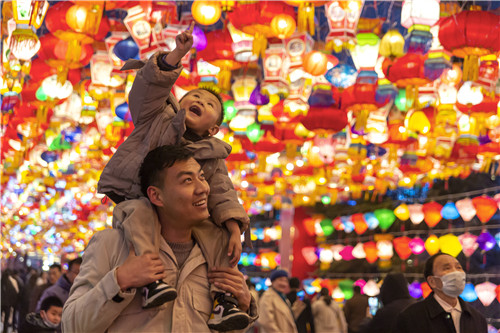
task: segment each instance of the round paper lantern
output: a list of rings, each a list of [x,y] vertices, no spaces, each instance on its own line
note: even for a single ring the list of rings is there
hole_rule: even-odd
[[[496,212],[498,208],[496,201],[491,198],[487,196],[479,196],[481,197],[476,197],[472,199],[472,201],[476,210],[476,214],[479,219],[482,223],[487,223]]]
[[[408,208],[410,215],[410,220],[411,220],[413,224],[417,225],[421,223],[424,220],[423,205],[419,204],[411,204],[413,205],[409,205]]]
[[[346,300],[351,299],[354,293],[353,290],[354,281],[349,279],[345,279],[340,281],[338,287],[340,288],[344,295],[344,297]]]
[[[415,280],[410,284],[409,284],[408,288],[410,296],[416,299],[418,299],[422,297],[422,291],[420,282],[419,282]]]
[[[452,255],[453,257],[457,257],[458,255],[462,250],[462,246],[458,238],[458,237],[453,234],[450,233],[439,237],[439,246],[441,250],[441,252]]]
[[[432,290],[426,281],[421,284],[422,294],[424,298],[427,298],[429,296],[432,291]]]
[[[277,14],[272,20],[270,24],[271,30],[276,37],[283,39],[290,37],[295,31],[296,27],[296,23],[293,17],[289,15],[285,14]]]
[[[466,257],[470,257],[475,251],[478,247],[477,238],[478,237],[474,235],[467,232],[457,237],[458,238],[463,248],[463,252]]]
[[[349,261],[355,259],[355,258],[352,253],[353,251],[353,247],[348,245],[349,246],[345,246],[339,253],[342,257],[343,260]]]
[[[393,256],[393,246],[391,242],[387,240],[381,240],[376,243],[377,247],[377,253],[378,257],[384,260],[388,260],[392,258]]]
[[[377,228],[379,224],[379,221],[374,214],[370,212],[371,213],[365,213],[364,215],[364,219],[370,230],[373,230]]]
[[[421,238],[417,237],[415,237],[409,242],[409,246],[413,254],[418,255],[424,252],[425,248],[424,242]]]
[[[324,75],[327,70],[328,60],[325,54],[321,52],[317,51],[312,51],[304,55],[303,64],[304,70],[308,73],[314,76]]]
[[[409,258],[412,253],[409,244],[411,240],[412,239],[406,236],[401,236],[403,237],[398,237],[393,240],[394,248],[399,257],[403,260],[405,260]]]
[[[460,215],[454,203],[452,202],[447,202],[443,207],[441,211],[441,213],[442,217],[449,220],[453,220],[458,218],[461,216]]]
[[[380,289],[377,283],[372,279],[371,279],[367,281],[363,288],[363,293],[368,296],[370,297],[374,297],[380,294]]]
[[[369,263],[374,263],[377,261],[378,257],[378,252],[376,243],[372,241],[370,241],[363,244],[363,248],[365,253],[366,259]]]
[[[464,290],[460,296],[464,301],[468,302],[472,302],[478,299],[474,286],[472,283],[466,283]]]
[[[379,225],[381,229],[385,231],[386,230],[391,227],[391,226],[394,222],[396,218],[393,211],[389,209],[378,209],[374,211],[374,214],[378,221],[379,221]]]
[[[221,7],[219,1],[201,1],[197,0],[192,3],[191,12],[195,21],[200,24],[205,25],[211,25],[215,23],[220,19],[221,15]]]
[[[438,203],[434,201],[433,201],[423,205],[422,209],[424,214],[424,219],[427,225],[431,228],[432,228],[438,224],[441,220],[442,219],[441,212],[443,206]]]
[[[494,248],[495,244],[495,240],[494,237],[488,232],[486,231],[481,233],[478,237],[476,241],[481,249],[485,251],[488,251]]]
[[[429,254],[431,256],[439,252],[439,241],[436,235],[430,235],[427,239],[424,244],[425,248]]]
[[[487,307],[492,303],[495,298],[496,294],[495,290],[497,286],[494,284],[488,281],[482,283],[475,286],[475,289],[477,296],[481,302],[485,307]]]
[[[410,217],[410,213],[408,207],[404,202],[403,204],[399,205],[394,211],[395,216],[402,221],[405,221],[409,219]]]
[[[363,243],[360,242],[356,244],[352,251],[352,255],[357,259],[362,259],[366,258],[366,254],[365,252]]]
[[[12,32],[11,39],[10,49],[12,53],[17,59],[27,61],[31,59],[39,50],[41,46],[41,44],[35,32],[31,29],[22,29],[18,28]]]
[[[113,49],[113,53],[120,59],[124,61],[131,59],[138,59],[139,53],[139,48],[137,44],[135,42],[132,37],[130,37],[120,41],[115,45]]]
[[[472,219],[476,214],[476,210],[473,203],[472,199],[468,198],[466,198],[456,202],[456,207],[460,215],[465,222],[468,222],[472,220]]]

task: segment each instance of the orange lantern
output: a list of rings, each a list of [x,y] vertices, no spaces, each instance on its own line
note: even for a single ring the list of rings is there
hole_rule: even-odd
[[[196,22],[203,25],[211,25],[215,23],[220,19],[221,15],[221,4],[217,1],[194,1],[191,8],[191,12]]]
[[[70,28],[77,32],[86,34],[93,35],[97,34],[100,24],[102,16],[103,5],[103,1],[93,1],[82,5],[76,4],[69,8],[66,14],[66,21]]]
[[[412,239],[406,236],[401,236],[403,237],[398,237],[393,240],[393,242],[394,248],[399,257],[403,260],[405,260],[409,258],[412,253],[409,244],[411,240]]]
[[[442,219],[441,211],[443,206],[440,204],[434,201],[433,201],[423,205],[422,209],[424,213],[424,219],[427,225],[431,228],[435,227]]]
[[[424,246],[427,251],[431,256],[439,252],[440,247],[439,246],[439,241],[436,235],[430,235],[427,239],[424,244]]]
[[[370,263],[373,263],[377,261],[378,257],[378,252],[376,243],[372,241],[370,241],[363,244],[363,248],[365,252],[366,256],[366,260]]]
[[[441,76],[441,81],[445,84],[453,86],[455,86],[461,82],[462,76],[462,71],[459,65],[457,64],[453,64],[452,68],[446,69],[443,72]]]
[[[317,51],[313,51],[308,53],[304,56],[303,63],[304,70],[308,73],[314,76],[324,75],[327,70],[328,61],[327,57],[324,53]]]
[[[430,287],[427,282],[423,282],[421,285],[421,287],[424,299],[425,297],[426,299],[428,295],[429,296],[432,291]]]
[[[496,201],[491,198],[487,196],[479,196],[481,197],[476,197],[472,199],[473,204],[476,210],[476,214],[479,219],[483,224],[488,222],[495,213],[498,207]]]
[[[308,218],[303,220],[303,224],[306,232],[309,236],[315,236],[316,224],[319,223],[318,219],[314,218]]]
[[[364,216],[362,213],[353,214],[351,218],[354,225],[355,232],[359,235],[363,234],[368,228],[368,226],[364,218]]]
[[[296,24],[294,18],[289,15],[285,14],[279,14],[273,18],[270,24],[271,29],[274,35],[280,39],[284,39],[290,37],[294,33],[296,28]]]

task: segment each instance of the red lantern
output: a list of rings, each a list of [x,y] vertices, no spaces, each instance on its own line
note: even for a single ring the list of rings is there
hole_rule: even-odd
[[[348,123],[347,114],[345,111],[333,108],[334,107],[323,107],[315,106],[310,108],[306,116],[303,117],[300,122],[304,125],[305,128],[318,134],[331,134],[336,133],[342,130],[346,127]]]
[[[360,235],[364,233],[368,228],[368,226],[364,218],[364,215],[361,213],[356,213],[358,214],[353,214],[351,218],[354,225],[354,227],[356,234]]]
[[[423,297],[426,298],[429,296],[432,291],[432,290],[426,281],[421,284],[422,294],[423,292]]]
[[[427,225],[431,228],[435,227],[442,219],[441,212],[443,206],[440,204],[434,201],[433,201],[423,205],[424,219]]]
[[[71,30],[65,19],[66,15],[67,11],[75,4],[69,1],[62,1],[57,3],[50,7],[46,15],[45,20],[45,26],[50,32],[54,34],[58,31],[66,31]]]
[[[377,85],[357,83],[345,89],[342,93],[342,109],[347,112],[351,111],[356,116],[356,125],[355,127],[357,131],[361,131],[365,128],[369,113],[378,109],[385,104],[377,103],[375,96]]]
[[[482,223],[487,223],[496,212],[498,207],[495,200],[487,196],[479,196],[481,197],[476,197],[472,199],[474,207],[475,207],[477,216]]]
[[[412,253],[409,244],[411,240],[412,239],[406,236],[402,236],[402,237],[395,238],[393,241],[394,248],[399,257],[403,260],[405,260],[409,258]]]
[[[492,13],[485,11],[463,11],[441,21],[439,31],[439,40],[443,47],[458,57],[465,58],[464,61],[463,75],[464,81],[476,80],[478,76],[479,57],[490,54],[494,54],[500,52],[500,17]]]

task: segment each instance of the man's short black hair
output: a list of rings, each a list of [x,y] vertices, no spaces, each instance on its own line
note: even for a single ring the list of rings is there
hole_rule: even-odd
[[[353,287],[354,294],[355,293],[361,294],[359,293],[361,293],[361,289],[360,286],[356,285]]]
[[[444,255],[452,256],[446,253],[439,252],[429,257],[425,263],[424,270],[424,280],[427,281],[427,277],[432,276],[433,274],[433,266],[435,261],[437,257]]]
[[[63,307],[63,303],[58,297],[54,296],[50,296],[46,298],[41,302],[40,310],[44,310],[45,311],[49,310],[51,306],[60,307],[62,308]]]
[[[54,263],[56,264],[52,264],[50,267],[49,265],[49,269],[51,269],[55,268],[59,270],[60,273],[62,270],[62,268],[60,264]]]
[[[217,121],[217,125],[221,125],[223,121],[224,117],[224,105],[223,100],[219,93],[215,90],[210,88],[211,87],[201,87],[197,88],[187,92],[179,101],[179,103],[189,94],[194,92],[197,90],[204,90],[210,93],[216,97],[220,104],[221,113]]]
[[[194,153],[188,149],[186,145],[164,145],[156,148],[149,152],[144,159],[139,171],[141,186],[141,190],[144,196],[148,197],[147,192],[148,186],[156,186],[161,188],[164,180],[164,173],[162,172],[165,168],[169,168],[174,165],[178,161],[185,161],[194,156]]]
[[[80,257],[77,258],[72,260],[68,262],[68,270],[71,271],[73,266],[76,265],[81,265],[82,263],[82,258]]]

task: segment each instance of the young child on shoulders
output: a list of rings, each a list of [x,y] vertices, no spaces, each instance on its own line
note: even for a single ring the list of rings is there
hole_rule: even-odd
[[[231,151],[231,146],[214,137],[223,119],[223,107],[221,97],[214,91],[202,88],[191,90],[178,102],[170,91],[182,70],[180,60],[191,49],[193,42],[192,31],[194,23],[190,28],[176,37],[176,48],[170,53],[158,52],[146,62],[130,60],[124,65],[123,70],[139,69],[129,95],[129,106],[135,128],[130,136],[121,144],[104,169],[98,184],[98,192],[105,194],[117,204],[113,214],[113,227],[123,230],[126,238],[131,242],[138,256],[147,253],[155,254],[159,253],[160,226],[156,212],[140,187],[139,167],[148,152],[160,146],[170,144],[186,144],[194,152],[195,158],[201,165],[210,188],[208,202],[193,203],[193,205],[207,205],[213,221],[217,226],[227,228],[229,235],[228,250],[216,253],[208,253],[204,249],[213,247],[203,245],[215,242],[208,234],[197,240],[207,261],[208,267],[235,267],[239,260],[242,248],[240,234],[249,228],[249,219],[243,207],[239,202],[224,161]],[[207,325],[212,329],[223,331],[245,328],[251,318],[239,309],[235,298],[212,285],[211,290],[214,300],[213,310]],[[158,280],[144,287],[143,308],[155,307],[173,300],[177,297],[176,289],[162,280]]]

